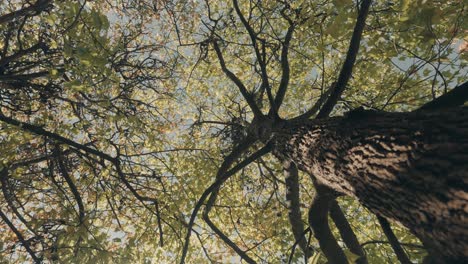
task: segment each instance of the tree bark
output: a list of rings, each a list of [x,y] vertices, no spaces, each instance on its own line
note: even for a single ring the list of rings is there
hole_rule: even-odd
[[[446,261],[452,263],[461,262],[468,259],[468,108],[463,107],[439,111],[420,111],[409,113],[384,113],[362,110],[352,111],[345,116],[305,122],[286,123],[280,128],[276,130],[273,139],[275,156],[291,159],[299,168],[316,177],[319,183],[332,189],[338,193],[358,198],[362,204],[375,213],[400,222],[429,245],[431,254],[440,256]]]

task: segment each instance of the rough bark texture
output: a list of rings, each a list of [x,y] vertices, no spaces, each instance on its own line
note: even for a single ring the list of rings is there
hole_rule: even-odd
[[[344,117],[315,120],[305,123],[288,123],[276,131],[273,139],[276,155],[293,160],[299,168],[315,176],[319,183],[332,189],[339,193],[356,197],[374,213],[399,221],[431,247],[431,253],[442,257],[447,262],[462,262],[468,258],[468,108],[464,107],[435,112],[422,111],[410,113],[379,113],[361,110],[350,112]]]

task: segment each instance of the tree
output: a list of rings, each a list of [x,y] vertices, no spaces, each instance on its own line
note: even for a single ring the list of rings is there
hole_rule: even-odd
[[[462,33],[464,7],[460,1],[389,2],[385,1],[228,1],[224,2],[144,1],[94,3],[39,0],[33,3],[10,2],[1,5],[0,27],[4,30],[0,72],[3,163],[1,167],[2,209],[0,213],[6,234],[2,255],[20,261],[28,256],[35,262],[50,261],[72,262],[77,259],[91,261],[173,261],[215,262],[234,255],[247,262],[312,261],[372,263],[391,253],[390,248],[367,246],[389,243],[396,259],[405,264],[422,258],[423,247],[429,254],[425,261],[454,263],[466,260],[468,240],[466,225],[466,137],[467,109],[461,106],[468,99]],[[308,207],[308,221],[303,221],[303,207]],[[393,219],[407,228],[389,224]]]

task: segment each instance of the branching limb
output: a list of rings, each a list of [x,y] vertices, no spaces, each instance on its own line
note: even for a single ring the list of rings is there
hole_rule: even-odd
[[[276,108],[271,89],[269,82],[268,75],[266,67],[267,62],[262,55],[258,46],[257,41],[258,40],[257,35],[252,27],[243,15],[239,7],[237,0],[232,0],[234,8],[242,23],[248,32],[249,36],[250,37],[255,54],[261,70],[262,87],[266,89],[271,108],[274,109]]]
[[[28,229],[30,231],[37,237],[39,236],[37,232],[36,232],[25,218],[18,210],[17,206],[15,206],[14,201],[14,194],[15,193],[11,192],[10,186],[8,180],[9,175],[9,171],[10,170],[5,167],[4,168],[0,170],[0,179],[2,192],[5,199],[8,205],[14,214]]]
[[[0,75],[0,82],[12,83],[16,83],[24,81],[28,81],[34,79],[48,76],[50,74],[49,71],[39,71],[41,72],[29,73],[25,74],[5,75]]]
[[[283,161],[283,167],[285,178],[286,187],[287,187],[286,199],[290,204],[288,215],[294,237],[304,254],[307,259],[314,254],[308,246],[308,242],[305,236],[304,227],[301,214],[300,207],[299,185],[298,170],[296,166],[293,162],[289,161]]]
[[[277,116],[280,107],[283,101],[289,84],[290,74],[290,68],[288,59],[289,47],[295,27],[295,24],[290,24],[286,34],[285,39],[282,45],[281,58],[281,64],[282,74],[280,84],[275,99],[274,103],[272,107],[274,116]]]
[[[316,193],[309,211],[308,217],[310,226],[314,233],[315,238],[317,239],[321,248],[329,263],[340,264],[347,264],[348,262],[346,257],[342,249],[337,242],[331,231],[328,221],[328,213],[331,202],[335,197],[328,188],[317,184],[316,184]]]
[[[347,219],[336,200],[332,200],[330,207],[330,215],[336,226],[337,227],[344,242],[351,252],[360,257],[356,262],[356,264],[366,264],[367,260],[364,251],[357,238],[352,228]]]
[[[311,231],[309,227],[308,228],[307,227],[301,235],[300,234],[299,240],[296,240],[291,248],[291,252],[288,260],[288,264],[292,263],[293,256],[295,251],[295,249],[299,243],[308,232],[309,234],[309,240],[307,244],[308,244],[308,248],[310,245],[310,233]],[[311,246],[310,249],[313,253],[313,249]],[[307,261],[306,259],[305,263]]]
[[[412,263],[403,249],[400,244],[397,238],[393,232],[389,223],[386,219],[378,215],[377,214],[377,218],[387,238],[397,257],[401,264],[410,264]]]
[[[52,132],[50,132],[39,126],[34,125],[16,120],[8,117],[0,113],[0,120],[6,123],[11,125],[16,126],[24,130],[37,135],[47,137],[56,141],[74,148],[78,150],[84,151],[85,153],[94,155],[104,160],[111,162],[114,166],[119,177],[124,184],[130,191],[148,210],[152,212],[153,210],[149,208],[145,202],[151,202],[156,203],[157,199],[145,196],[140,195],[134,187],[130,183],[127,179],[121,167],[120,161],[118,158],[118,156],[115,158],[105,153],[95,149],[89,147],[85,144],[81,144]],[[160,215],[157,215],[158,219],[160,218]]]
[[[195,219],[204,202],[212,192],[216,191],[227,179],[239,170],[248,165],[248,163],[243,166],[240,165],[244,164],[247,160],[247,159],[241,162],[234,167],[228,172],[229,167],[256,141],[251,137],[247,137],[246,139],[233,149],[231,153],[225,158],[218,171],[215,182],[206,189],[195,205],[190,218],[187,229],[187,233],[183,249],[180,264],[185,263],[185,258],[187,254],[191,234]]]
[[[207,203],[205,209],[203,213],[203,219],[216,234],[230,247],[244,260],[248,263],[257,263],[251,258],[242,250],[225,234],[213,223],[209,217],[210,212],[215,203],[221,184],[216,189],[212,191]],[[232,174],[232,175],[249,164],[267,153],[271,150],[271,146],[267,144],[267,145],[250,156],[241,162],[232,169],[225,174]],[[217,177],[223,177],[221,171],[219,171]],[[238,166],[242,164],[242,168]]]
[[[222,70],[229,79],[236,84],[236,85],[239,89],[242,95],[253,112],[254,116],[258,116],[259,117],[263,115],[257,105],[253,96],[247,89],[239,78],[232,72],[226,66],[224,58],[217,42],[213,41],[212,43],[215,51],[217,55]]]
[[[23,50],[19,50],[19,51],[9,56],[4,57],[1,59],[0,60],[0,68],[3,67],[9,63],[18,59],[24,56],[29,55],[29,56],[36,51],[42,48],[43,48],[44,45],[45,44],[40,42],[34,45],[29,48]]]
[[[219,187],[218,189],[213,191],[209,198],[204,211],[203,214],[203,219],[214,232],[230,247],[245,261],[252,264],[256,262],[251,258],[231,240],[230,240],[228,236],[221,231],[211,220],[209,217],[209,213],[211,210],[216,200],[219,191]]]
[[[185,242],[180,263],[185,263],[185,259],[188,249],[191,230],[192,230],[196,216],[197,216],[198,212],[206,199],[214,192],[228,179],[237,172],[257,159],[271,151],[271,146],[268,144],[247,158],[240,162],[230,170],[220,175],[221,168],[226,168],[225,163],[223,164],[218,172],[218,176],[216,181],[212,185],[207,188],[199,199],[195,206],[188,224],[188,231]],[[225,160],[231,160],[232,154],[230,158]]]
[[[322,108],[316,118],[323,118],[328,116],[331,112],[343,93],[348,82],[351,76],[355,61],[359,50],[361,37],[364,29],[367,16],[372,0],[363,0],[360,7],[357,19],[352,36],[346,57],[339,75],[335,88]]]

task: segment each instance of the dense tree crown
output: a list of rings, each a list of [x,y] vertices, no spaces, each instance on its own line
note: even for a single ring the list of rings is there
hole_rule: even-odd
[[[196,1],[178,0],[2,0],[0,6],[0,263],[392,263],[463,263],[468,257],[468,110],[464,104],[468,100],[467,63],[468,46],[465,2],[461,0],[321,0],[273,1],[250,0]]]

